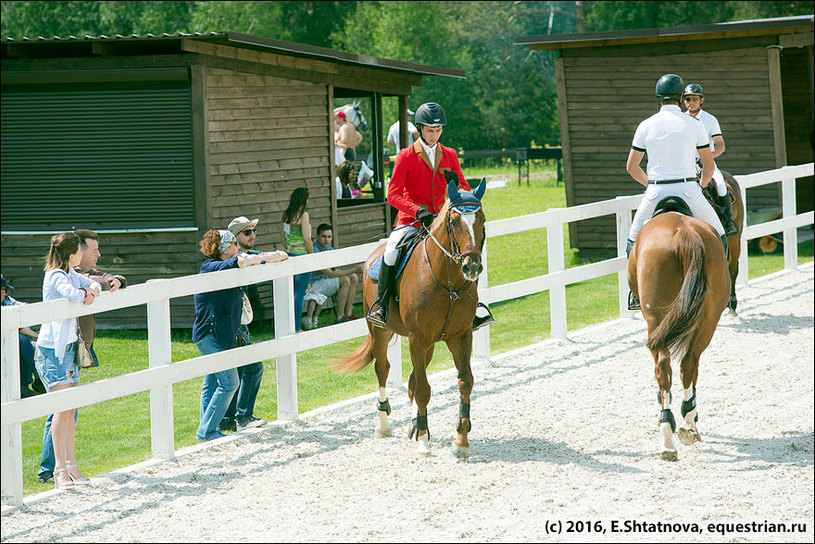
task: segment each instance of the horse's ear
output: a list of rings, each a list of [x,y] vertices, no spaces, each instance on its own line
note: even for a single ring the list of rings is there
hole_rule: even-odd
[[[455,203],[461,200],[458,189],[458,180],[453,180],[448,183],[448,197],[451,203]]]
[[[487,184],[485,177],[482,177],[482,179],[478,186],[475,190],[474,192],[474,196],[480,201],[485,193]]]

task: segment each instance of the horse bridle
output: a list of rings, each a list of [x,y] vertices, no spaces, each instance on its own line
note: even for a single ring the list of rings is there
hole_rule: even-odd
[[[444,326],[437,342],[443,340],[452,314],[454,304],[461,296],[465,289],[469,289],[475,281],[466,279],[464,285],[458,289],[453,289],[450,271],[450,262],[461,264],[467,256],[479,256],[481,252],[480,248],[471,250],[461,253],[460,246],[454,235],[451,215],[452,205],[447,211],[445,221],[445,228],[452,247],[452,252],[447,250],[425,226],[427,237],[423,239],[424,253],[432,277],[437,285],[448,294],[450,302]],[[435,275],[427,250],[427,238],[431,238],[446,257],[447,286],[443,285]],[[467,206],[475,208],[471,211],[464,212],[456,210],[459,215],[475,214],[481,206]]]

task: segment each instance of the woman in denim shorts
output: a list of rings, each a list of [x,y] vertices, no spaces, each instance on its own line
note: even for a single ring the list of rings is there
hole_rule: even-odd
[[[77,386],[80,380],[80,370],[76,362],[77,343],[78,339],[76,317],[65,320],[43,323],[38,338],[35,365],[40,377],[48,392],[62,390]],[[76,303],[92,304],[101,291],[101,285],[73,270],[81,261],[80,237],[72,232],[66,232],[52,237],[46,264],[43,285],[43,301],[66,298]],[[56,488],[65,488],[90,481],[80,471],[76,460],[75,447],[75,408],[54,414],[51,429],[55,458],[54,480]]]

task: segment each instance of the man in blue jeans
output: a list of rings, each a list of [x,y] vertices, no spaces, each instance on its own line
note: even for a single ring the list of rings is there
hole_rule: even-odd
[[[254,417],[253,412],[263,373],[263,362],[256,362],[237,368],[240,382],[239,389],[233,397],[227,410],[218,427],[221,432],[228,431],[235,431],[265,425],[267,420]],[[261,252],[254,249],[257,234],[256,229],[259,219],[250,220],[242,216],[234,219],[228,224],[228,230],[236,236],[239,253],[252,254],[260,254]],[[239,330],[239,338],[243,340],[243,345],[251,344],[249,332],[247,324],[241,324]],[[244,296],[247,296],[247,287],[243,287]]]
[[[114,292],[121,288],[126,288],[127,284],[126,277],[119,275],[112,275],[96,269],[98,259],[101,255],[98,242],[98,235],[93,231],[86,229],[76,229],[76,233],[80,239],[80,247],[83,252],[82,260],[75,270],[80,273],[99,283],[104,291]],[[46,420],[43,438],[43,451],[40,466],[38,472],[38,480],[42,483],[53,482],[53,474],[55,463],[53,444],[51,433],[52,414]],[[92,348],[95,337],[96,325],[95,314],[77,318],[80,334],[83,340]],[[78,415],[78,410],[75,411],[75,420]]]

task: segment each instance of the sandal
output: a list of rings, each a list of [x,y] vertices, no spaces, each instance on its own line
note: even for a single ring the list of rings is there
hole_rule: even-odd
[[[70,479],[74,485],[85,485],[91,483],[90,479],[82,475],[77,464],[72,464],[66,466],[65,470],[68,471],[68,475]],[[76,476],[71,473],[71,469],[76,469],[80,476]]]
[[[54,477],[55,489],[60,489],[72,487],[75,485],[73,480],[68,472],[68,467],[58,468],[54,471]]]

